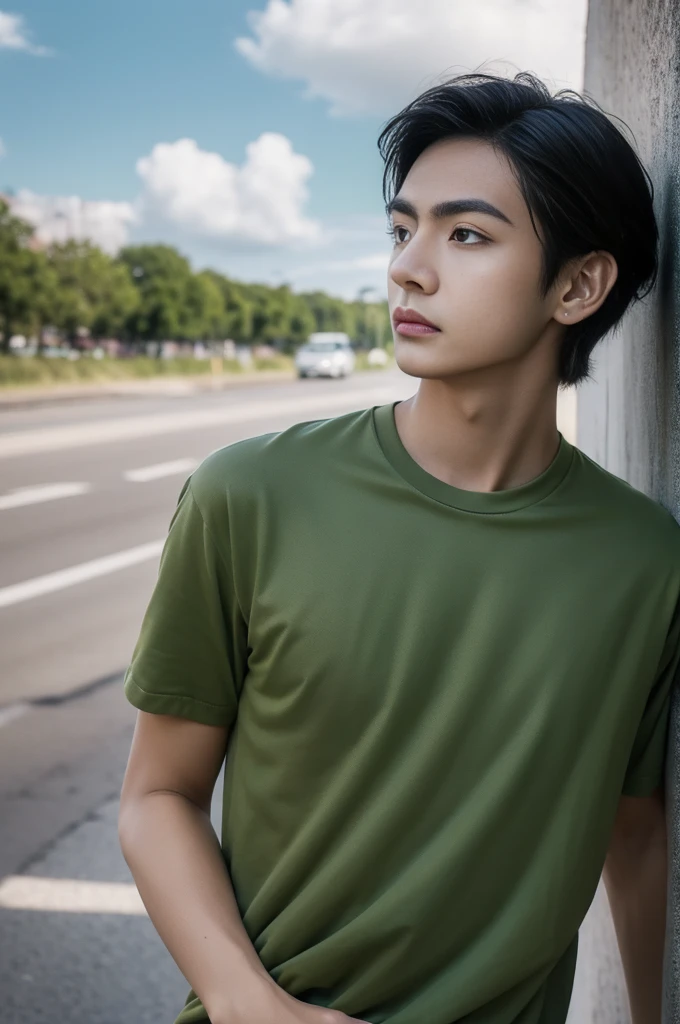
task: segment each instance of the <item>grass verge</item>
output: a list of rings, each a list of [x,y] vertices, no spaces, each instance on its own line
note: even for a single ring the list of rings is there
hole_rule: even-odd
[[[238,360],[181,358],[167,359],[156,359],[143,356],[119,359],[107,358],[96,359],[86,356],[77,359],[0,356],[0,388],[35,387],[55,385],[157,378],[182,375],[193,376],[241,374],[245,371],[272,370],[294,370],[293,356],[278,355],[273,357],[254,359],[251,366],[245,368]],[[356,355],[355,367],[357,371],[377,368],[369,365],[366,352],[358,351]]]
[[[147,379],[181,375],[240,374],[244,372],[243,365],[236,360],[218,359],[213,361],[189,358],[157,359],[139,356],[123,359],[81,357],[77,359],[0,356],[0,387],[45,386],[68,383],[115,381],[137,379]],[[292,369],[293,363],[291,357],[278,357],[270,359],[253,360],[252,369]]]

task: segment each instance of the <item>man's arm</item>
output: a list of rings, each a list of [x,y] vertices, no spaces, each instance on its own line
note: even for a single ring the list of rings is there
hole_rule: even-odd
[[[666,817],[663,790],[659,789],[650,797],[623,796],[620,801],[603,874],[625,973],[633,1024],[660,1024],[662,1011],[662,982],[666,919],[668,869]]]
[[[337,1024],[353,1020],[342,1013],[297,1001],[276,984],[262,963],[244,927],[218,841],[209,818],[212,793],[226,751],[227,729],[169,716],[139,711],[121,797],[119,832],[121,848],[155,928],[194,991],[199,995],[213,1024]]]

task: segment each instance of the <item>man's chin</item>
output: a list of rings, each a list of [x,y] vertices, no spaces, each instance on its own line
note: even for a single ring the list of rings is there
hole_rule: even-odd
[[[463,372],[463,368],[447,363],[440,359],[429,357],[425,352],[411,351],[404,351],[403,347],[395,346],[395,361],[400,370],[408,375],[423,379],[442,379],[453,376],[460,372]]]

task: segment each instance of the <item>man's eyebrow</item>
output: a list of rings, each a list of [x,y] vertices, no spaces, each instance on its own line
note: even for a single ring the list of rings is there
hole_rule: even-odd
[[[456,200],[447,200],[434,205],[429,212],[430,217],[436,220],[444,219],[459,214],[469,212],[476,212],[493,216],[513,226],[512,221],[499,209],[487,201],[477,198],[465,198]],[[410,217],[414,220],[418,220],[417,212],[412,203],[405,199],[396,196],[386,205],[386,211],[388,216],[394,212],[398,212]]]

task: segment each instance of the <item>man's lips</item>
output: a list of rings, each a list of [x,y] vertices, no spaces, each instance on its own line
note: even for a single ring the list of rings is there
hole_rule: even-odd
[[[420,314],[413,310],[402,307],[397,307],[393,313],[393,323],[397,332],[403,335],[412,336],[422,336],[440,332],[438,328]]]
[[[398,333],[409,336],[421,336],[439,333],[439,329],[420,322],[399,321],[395,321],[395,328]]]

